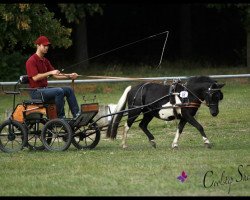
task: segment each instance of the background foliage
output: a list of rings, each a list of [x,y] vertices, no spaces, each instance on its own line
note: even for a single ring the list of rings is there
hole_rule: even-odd
[[[27,53],[30,54],[30,49],[35,47],[34,42],[39,35],[48,35],[53,47],[64,48],[69,48],[72,44],[71,34],[72,32],[72,25],[65,26],[60,18],[56,18],[55,13],[50,11],[45,4],[27,3],[18,3],[16,4],[0,4],[0,51],[1,55],[0,60],[0,81],[12,80],[18,74],[22,74],[24,70],[22,69],[25,65],[25,61],[28,57]],[[67,21],[72,23],[77,22],[83,17],[85,16],[85,12],[89,12],[91,14],[97,12],[101,12],[101,8],[96,4],[60,4],[61,12],[65,14]],[[6,66],[10,68],[6,74]]]

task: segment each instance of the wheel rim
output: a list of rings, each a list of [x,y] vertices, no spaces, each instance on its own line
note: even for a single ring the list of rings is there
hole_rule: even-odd
[[[14,121],[10,122],[12,121],[8,120],[3,123],[0,128],[0,149],[4,151],[5,152],[16,152],[23,149],[23,148],[27,142],[27,132],[26,132],[24,127],[21,123]]]
[[[74,132],[75,132],[73,137],[72,142],[75,147],[79,149],[91,149],[95,147],[99,142],[100,138],[100,131],[96,125],[93,125],[89,126],[84,126],[76,128],[75,128]]]
[[[70,126],[65,122],[59,119],[55,119],[46,123],[42,131],[42,141],[46,149],[54,151],[63,151],[67,149],[70,146],[72,138],[72,134]]]

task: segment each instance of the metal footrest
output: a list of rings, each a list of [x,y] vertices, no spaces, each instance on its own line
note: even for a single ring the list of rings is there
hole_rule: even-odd
[[[98,112],[99,110],[99,104],[97,103],[89,103],[87,104],[81,104],[81,113],[77,118],[74,124],[75,125],[85,126],[86,125],[93,119]]]

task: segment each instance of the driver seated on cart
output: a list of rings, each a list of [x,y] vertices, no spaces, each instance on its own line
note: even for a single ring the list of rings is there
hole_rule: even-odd
[[[50,43],[51,44],[48,38],[44,36],[39,36],[35,42],[36,46],[36,52],[32,55],[29,58],[26,62],[26,71],[28,76],[29,82],[29,86],[37,90],[31,90],[30,94],[32,99],[42,99],[46,102],[54,101],[56,105],[57,115],[58,118],[65,118],[64,101],[64,97],[66,97],[70,110],[74,119],[79,115],[79,106],[76,97],[72,88],[70,87],[48,87],[48,77],[51,76],[57,79],[70,79],[74,80],[78,77],[77,73],[66,74],[62,74],[60,71],[55,69],[47,58],[44,57],[48,51]]]

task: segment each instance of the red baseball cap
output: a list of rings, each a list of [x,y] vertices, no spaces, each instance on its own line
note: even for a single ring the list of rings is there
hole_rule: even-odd
[[[43,36],[40,36],[40,38],[39,36],[35,42],[35,44],[41,45],[39,44],[47,45],[51,44],[47,37]]]

